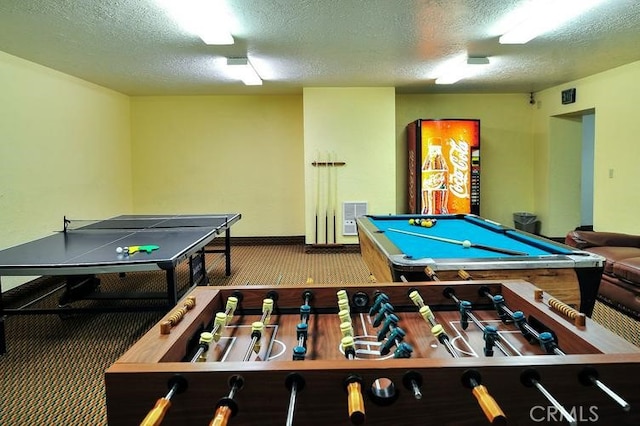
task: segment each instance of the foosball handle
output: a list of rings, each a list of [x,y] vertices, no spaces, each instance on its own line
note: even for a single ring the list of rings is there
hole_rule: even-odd
[[[151,409],[147,415],[140,424],[140,426],[158,426],[161,424],[164,417],[171,405],[171,401],[165,398],[161,398],[157,400],[157,401],[153,409]]]
[[[208,426],[226,426],[229,420],[232,415],[232,409],[228,406],[219,406],[215,413],[214,417]]]
[[[359,378],[352,376],[347,381],[346,388],[348,395],[348,409],[350,421],[354,424],[362,424],[365,420],[365,411],[364,402],[361,389],[361,383]]]
[[[506,417],[504,413],[493,397],[490,395],[485,386],[479,385],[473,388],[472,392],[482,409],[486,417],[491,424],[496,425],[506,424]]]

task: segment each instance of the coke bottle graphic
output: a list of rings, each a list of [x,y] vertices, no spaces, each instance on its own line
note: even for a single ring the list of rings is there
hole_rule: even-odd
[[[448,213],[447,205],[448,195],[448,186],[449,174],[448,167],[442,152],[441,138],[430,138],[428,142],[428,153],[422,165],[422,214],[444,214]]]

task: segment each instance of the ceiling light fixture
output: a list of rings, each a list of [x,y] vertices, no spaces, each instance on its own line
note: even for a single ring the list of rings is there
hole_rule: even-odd
[[[465,62],[461,61],[451,62],[447,68],[441,72],[441,75],[435,80],[435,84],[441,85],[454,84],[460,80],[476,74],[481,69],[476,66],[481,65],[489,65],[490,63],[489,58],[485,57],[468,57]]]
[[[589,10],[605,0],[536,0],[528,3],[524,6],[526,10],[521,10],[518,16],[526,16],[526,19],[514,23],[513,28],[502,35],[499,39],[500,44],[524,44],[536,37],[544,33],[552,30],[560,26],[571,19]]]
[[[220,1],[202,0],[157,0],[158,2],[182,28],[191,33],[199,36],[207,45],[229,45],[234,44],[234,40],[227,23],[230,21],[224,2]]]
[[[262,85],[262,80],[247,58],[227,58],[227,64],[229,68],[233,73],[234,77],[242,80],[245,85]]]

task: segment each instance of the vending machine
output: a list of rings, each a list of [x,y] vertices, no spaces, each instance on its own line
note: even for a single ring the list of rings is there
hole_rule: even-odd
[[[472,213],[480,215],[480,120],[472,119],[419,119],[407,125],[408,161],[408,213],[421,214]]]

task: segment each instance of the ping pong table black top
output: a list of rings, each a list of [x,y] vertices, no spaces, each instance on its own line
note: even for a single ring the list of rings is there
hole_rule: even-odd
[[[0,251],[0,275],[65,275],[114,272],[129,272],[139,270],[162,269],[171,269],[218,236],[240,219],[241,214],[221,214],[219,215],[187,215],[162,216],[144,215],[123,215],[100,221],[79,221],[82,225],[78,228],[65,226],[66,230]],[[140,252],[127,256],[116,252],[117,247],[139,246],[140,245],[157,245],[158,249],[151,252]],[[70,226],[76,222],[71,220]]]
[[[176,305],[180,296],[193,287],[207,282],[205,262],[205,253],[225,253],[225,275],[231,275],[230,227],[242,218],[238,213],[224,214],[192,215],[123,215],[100,221],[71,221],[65,218],[63,230],[39,239],[0,250],[0,354],[6,352],[5,317],[9,315],[48,314],[70,314],[86,312],[112,312],[151,309],[167,310]],[[39,276],[65,276],[65,291],[60,299],[58,308],[31,308],[43,297],[38,297],[17,308],[6,307],[2,297],[2,276]],[[162,270],[166,275],[166,292],[140,293],[104,293],[95,291],[100,282],[95,274],[136,272]],[[113,306],[71,307],[70,302],[85,299],[100,299],[125,300],[156,299],[164,300],[163,304],[127,306]],[[189,287],[179,294],[177,283],[177,266],[189,259]],[[137,246],[158,246],[152,250],[127,253],[117,249]],[[215,249],[208,245],[219,235],[224,235],[224,249]]]

